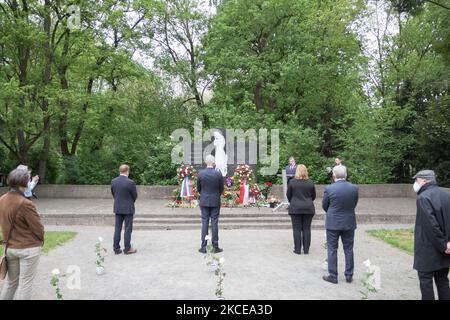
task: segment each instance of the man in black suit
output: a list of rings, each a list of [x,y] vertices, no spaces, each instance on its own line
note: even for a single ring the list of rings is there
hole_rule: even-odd
[[[119,171],[120,175],[112,180],[111,185],[111,192],[114,198],[115,227],[114,240],[113,246],[115,254],[119,254],[122,253],[120,245],[122,226],[125,222],[124,241],[124,254],[132,254],[137,252],[137,250],[131,247],[131,236],[133,224],[133,219],[135,212],[135,206],[134,204],[137,198],[137,194],[136,185],[134,181],[128,178],[129,174],[129,166],[124,164],[120,166]]]
[[[218,239],[218,221],[220,213],[221,199],[221,195],[224,190],[224,183],[222,175],[220,171],[216,171],[214,167],[215,163],[215,159],[213,155],[208,155],[205,160],[207,167],[199,172],[197,182],[197,189],[200,195],[200,204],[202,224],[201,237],[201,247],[198,252],[206,253],[207,242],[205,238],[208,233],[209,223],[211,218],[212,240],[215,254],[216,253],[224,251],[219,246]]]
[[[328,269],[329,275],[323,277],[324,280],[335,284],[338,282],[337,263],[337,253],[339,237],[341,238],[345,255],[345,276],[348,283],[352,282],[354,267],[353,245],[356,226],[356,221],[355,210],[358,200],[358,187],[346,181],[347,171],[345,166],[340,165],[333,168],[333,176],[335,183],[326,187],[323,198],[322,205],[324,211],[326,211],[326,220],[325,224],[327,240],[328,260]]]
[[[285,168],[287,177],[287,181],[289,184],[289,182],[295,175],[297,166],[296,163],[295,158],[292,156],[290,156],[289,159],[289,166],[288,164]]]
[[[418,272],[422,300],[435,300],[433,285],[433,278],[436,285],[439,300],[450,300],[450,291],[448,275],[450,264],[450,193],[439,188],[436,182],[436,177],[434,171],[430,170],[421,170],[413,178],[415,181],[413,188],[417,194],[417,208],[414,237],[414,267]]]
[[[289,158],[289,165],[288,165],[285,167],[286,173],[289,177],[289,174],[292,178],[294,176],[296,172],[296,168],[297,166],[295,160],[296,159],[292,156],[290,157]]]

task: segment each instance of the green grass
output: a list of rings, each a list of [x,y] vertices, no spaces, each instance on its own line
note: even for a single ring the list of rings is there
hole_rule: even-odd
[[[50,250],[63,244],[71,240],[75,237],[77,233],[76,232],[60,231],[49,231],[45,232],[45,241],[44,245],[43,250],[44,253],[48,253]],[[3,255],[3,246],[1,246],[0,249],[0,255]],[[2,238],[0,234],[0,236],[0,241]]]
[[[389,229],[372,230],[366,231],[371,235],[378,238],[391,245],[395,247],[405,251],[410,254],[413,254],[414,246],[414,232],[413,228],[409,229],[395,229],[387,230]]]

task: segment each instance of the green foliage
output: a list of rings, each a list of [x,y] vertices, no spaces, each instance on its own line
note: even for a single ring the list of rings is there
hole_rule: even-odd
[[[450,13],[442,2],[386,0],[382,2],[389,12],[394,32],[383,34],[383,25],[369,31],[380,36],[379,55],[368,55],[362,42],[364,18],[373,18],[368,1],[336,0],[315,1],[301,0],[260,0],[210,1],[217,11],[212,14],[196,0],[152,1],[78,1],[82,12],[80,29],[68,29],[68,16],[62,14],[70,1],[48,2],[32,0],[25,2],[3,2],[0,13],[0,173],[5,174],[19,163],[29,164],[45,183],[108,184],[122,162],[130,165],[132,178],[139,184],[175,184],[176,166],[171,164],[170,153],[172,146],[169,136],[175,128],[191,128],[196,119],[202,119],[204,128],[280,129],[280,170],[291,154],[308,167],[310,176],[316,183],[328,183],[325,167],[333,165],[334,156],[341,155],[349,169],[350,181],[358,183],[409,182],[415,171],[425,168],[434,169],[442,186],[450,186],[450,83]],[[257,175],[258,182],[281,182],[278,177]]]
[[[335,160],[328,159],[320,154],[321,139],[317,130],[309,128],[303,128],[295,124],[294,121],[290,121],[286,127],[282,130],[281,135],[282,146],[280,152],[280,157],[281,167],[280,169],[287,165],[290,156],[294,156],[297,164],[303,164],[307,166],[310,179],[317,183],[328,183],[325,168]]]
[[[386,112],[388,109],[372,109],[364,107],[355,114],[352,120],[352,126],[340,133],[340,137],[344,146],[344,151],[341,153],[344,163],[349,169],[349,179],[354,183],[364,184],[365,183],[380,183],[391,182],[393,178],[391,170],[394,165],[400,160],[401,156],[402,141],[398,141],[392,136],[390,131],[391,125],[390,112]]]

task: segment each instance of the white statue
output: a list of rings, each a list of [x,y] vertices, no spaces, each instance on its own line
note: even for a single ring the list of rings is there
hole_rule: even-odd
[[[221,172],[224,178],[227,174],[227,155],[225,152],[225,139],[223,135],[222,135],[220,131],[215,131],[214,134],[215,157],[216,170],[217,170]]]

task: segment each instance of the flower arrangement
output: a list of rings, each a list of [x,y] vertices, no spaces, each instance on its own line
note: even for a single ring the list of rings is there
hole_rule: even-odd
[[[254,185],[251,185],[249,192],[250,197],[252,197],[256,200],[258,200],[262,193],[257,184],[252,184]]]
[[[60,279],[63,277],[65,277],[65,274],[61,274],[59,269],[53,269],[52,272],[52,277],[50,281],[50,284],[54,287],[55,291],[56,299],[59,300],[63,300],[63,297],[62,292],[60,286]]]
[[[240,164],[242,165],[238,165],[234,173],[233,179],[234,179],[235,184],[240,184],[243,179],[245,179],[248,184],[249,184],[254,180],[253,171],[249,165],[245,164]]]
[[[232,178],[228,176],[226,179],[225,183],[228,188],[231,188],[233,185],[233,180]]]
[[[198,192],[196,189],[196,179],[197,175],[196,171],[192,165],[181,165],[177,170],[177,176],[180,186],[180,191],[176,199],[186,200],[189,202],[193,200],[198,198]]]
[[[194,199],[190,201],[183,201],[178,199],[168,204],[167,203],[167,207],[178,208],[197,208],[199,207],[199,203],[198,200]]]
[[[249,187],[249,203],[245,206],[267,206],[271,201],[275,204],[281,202],[277,199],[269,195],[272,187],[272,182],[267,182],[261,185],[256,184],[256,178],[252,169],[248,164],[240,164],[235,170],[233,176],[226,177],[224,182],[225,186],[224,191],[221,197],[222,207],[232,208],[233,207],[244,207],[240,201],[240,193],[241,183],[244,178]],[[166,204],[166,207],[177,208],[199,208],[199,195],[196,182],[197,177],[197,173],[193,166],[182,164],[177,170],[177,179],[180,185],[172,193],[172,198],[170,202]],[[186,180],[183,186],[184,177],[190,177],[190,187]],[[184,193],[183,190],[189,190],[189,193]],[[185,194],[182,197],[181,193]]]
[[[194,180],[196,176],[196,172],[195,168],[191,165],[181,165],[177,170],[177,178],[180,185],[186,176],[187,176],[191,179]]]
[[[235,195],[235,192],[232,190],[228,188],[225,188],[224,192],[223,192],[222,196],[224,200],[228,201],[232,200]]]
[[[269,199],[268,198],[272,188],[273,184],[272,182],[265,182],[265,183],[260,185],[259,187],[261,191],[261,192],[265,199]]]
[[[100,275],[104,273],[104,267],[105,255],[107,251],[107,249],[103,247],[102,242],[103,242],[103,238],[102,237],[98,237],[98,240],[95,246],[95,250],[97,258],[95,263],[97,267],[96,268],[96,272],[99,276]]]

